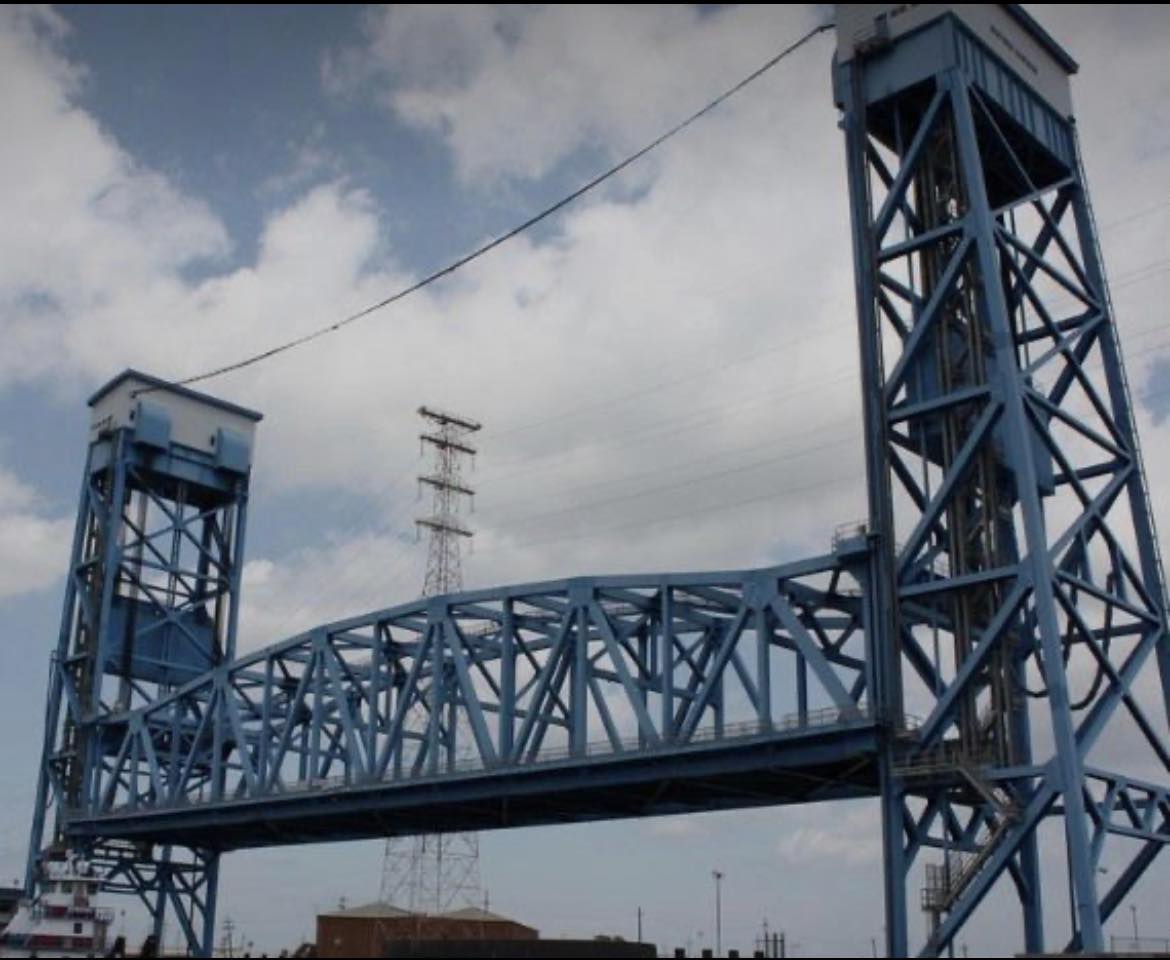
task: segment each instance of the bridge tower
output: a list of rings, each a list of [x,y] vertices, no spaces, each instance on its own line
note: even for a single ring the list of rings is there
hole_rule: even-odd
[[[221,764],[204,760],[224,753],[209,741],[228,739],[231,732],[191,717],[151,743],[152,756],[124,757],[119,750],[134,711],[234,659],[253,437],[259,414],[128,369],[91,397],[91,427],[58,642],[52,659],[45,731],[26,878],[29,894],[37,884],[41,862],[69,848],[80,848],[106,875],[105,890],[137,894],[151,914],[156,939],[160,939],[169,907],[190,948],[208,957],[212,948],[218,864],[217,850],[113,841],[80,841],[69,833],[70,818],[102,806],[111,791],[165,802],[184,757],[204,767],[194,772],[211,792],[224,774]]]
[[[1026,952],[1043,952],[1046,932],[1062,931],[1060,947],[1098,953],[1103,947],[1103,926],[1170,836],[1170,748],[1166,743],[1170,666],[1164,582],[1133,415],[1078,146],[1069,87],[1077,65],[1019,5],[858,5],[838,5],[834,97],[843,114],[854,239],[876,608],[879,702],[888,726],[881,769],[888,952],[908,956],[911,899],[925,911],[923,955],[941,955],[990,894],[998,912],[1006,896],[1018,902]],[[905,714],[925,718],[912,736],[891,721]],[[1051,908],[1069,898],[1067,918]]]

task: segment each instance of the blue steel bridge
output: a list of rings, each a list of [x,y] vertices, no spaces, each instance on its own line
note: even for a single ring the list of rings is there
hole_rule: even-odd
[[[835,539],[830,555],[762,570],[580,578],[431,597],[320,627],[254,654],[236,655],[253,440],[259,413],[129,370],[92,397],[91,434],[52,669],[26,884],[35,889],[44,859],[78,847],[104,869],[106,890],[136,895],[150,911],[156,934],[172,916],[195,954],[211,955],[221,854],[244,847],[874,797],[880,809],[887,955],[940,956],[980,916],[1005,930],[1007,902],[1025,953],[1102,951],[1105,926],[1170,841],[1170,645],[1164,577],[1128,386],[1077,141],[1069,82],[1077,63],[1019,5],[839,5],[832,89],[842,124],[854,246],[869,517]]]
[[[221,850],[318,840],[490,828],[868,796],[879,791],[876,727],[866,695],[870,686],[861,590],[867,558],[865,538],[843,541],[839,554],[756,571],[576,579],[423,600],[325,626],[227,664],[102,727],[104,759],[93,786],[100,803],[69,815],[74,837],[129,840]]]

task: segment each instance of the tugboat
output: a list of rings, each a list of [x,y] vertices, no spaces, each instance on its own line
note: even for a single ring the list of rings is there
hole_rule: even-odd
[[[61,857],[43,862],[39,895],[31,900],[22,900],[9,924],[0,934],[0,958],[58,957],[63,959],[107,956],[109,928],[113,920],[113,911],[95,906],[94,901],[100,889],[101,880],[92,865],[78,854],[68,853]]]

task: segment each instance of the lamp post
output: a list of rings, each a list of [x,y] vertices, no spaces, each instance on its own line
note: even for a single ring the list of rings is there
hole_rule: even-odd
[[[722,957],[721,940],[721,881],[723,877],[723,873],[717,870],[711,871],[715,882],[715,913],[716,929],[715,952],[717,957]]]

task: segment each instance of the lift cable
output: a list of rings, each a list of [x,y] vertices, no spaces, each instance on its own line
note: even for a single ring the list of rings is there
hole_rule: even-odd
[[[139,394],[169,387],[187,386],[251,366],[340,330],[349,325],[387,307],[452,274],[510,240],[527,231],[587,194],[711,112],[794,53],[818,35],[832,29],[833,23],[827,22],[816,26],[710,102],[636,151],[555,202],[504,233],[401,290],[344,318],[232,363],[162,385],[138,389]]]

